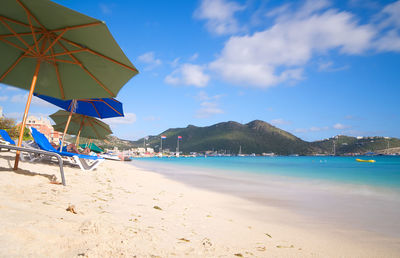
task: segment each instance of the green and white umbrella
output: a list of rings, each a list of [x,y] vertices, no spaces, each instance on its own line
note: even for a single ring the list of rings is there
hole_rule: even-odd
[[[21,126],[24,129],[33,92],[61,99],[102,98],[115,97],[119,91],[138,71],[125,55],[112,36],[104,22],[87,16],[47,0],[0,0],[0,82],[30,91]],[[17,156],[14,169],[18,168],[18,154]],[[22,134],[18,142],[18,147],[22,144]]]

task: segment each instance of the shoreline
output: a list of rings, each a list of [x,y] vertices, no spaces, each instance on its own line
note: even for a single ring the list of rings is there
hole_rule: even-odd
[[[400,252],[399,240],[395,238],[387,238],[362,232],[344,230],[311,223],[301,224],[302,219],[296,215],[275,207],[265,206],[238,197],[197,188],[168,178],[162,175],[121,162],[106,161],[94,172],[86,172],[66,166],[65,170],[67,187],[50,184],[50,178],[54,175],[59,178],[58,166],[52,165],[21,162],[19,171],[15,172],[11,169],[12,153],[0,153],[0,218],[2,222],[0,226],[0,255],[8,257],[21,256],[116,256],[127,257],[136,255],[140,257],[158,256],[165,257],[175,256],[206,257],[214,256],[273,257],[352,257],[356,256],[369,257],[397,257]],[[74,205],[77,215],[65,210],[70,205]],[[263,216],[259,219],[253,216],[258,214]]]
[[[260,205],[273,207],[285,210],[302,216],[305,223],[311,221],[338,227],[373,232],[385,236],[400,238],[400,223],[398,219],[400,215],[400,191],[397,189],[360,184],[353,184],[317,179],[300,178],[277,175],[266,175],[242,172],[230,172],[226,170],[205,168],[179,164],[168,164],[150,161],[142,162],[131,163],[140,168],[155,172],[182,183],[198,188],[239,197],[256,203]]]

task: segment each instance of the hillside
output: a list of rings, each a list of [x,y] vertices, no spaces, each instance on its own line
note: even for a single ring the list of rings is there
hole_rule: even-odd
[[[199,127],[191,125],[185,128],[177,128],[169,129],[161,134],[167,136],[167,139],[163,140],[163,149],[169,149],[175,152],[177,145],[177,135],[182,136],[182,140],[180,144],[180,151],[186,152],[198,152],[212,150],[234,154],[238,154],[241,145],[242,153],[264,153],[273,152],[281,155],[300,154],[312,154],[314,147],[310,143],[306,142],[295,136],[289,133],[260,120],[256,120],[246,124],[242,124],[232,121],[220,123],[205,127]],[[160,135],[149,137],[147,143],[158,151],[160,144]],[[133,143],[139,146],[143,146],[143,138]]]
[[[164,134],[167,138],[163,141],[163,150],[176,151],[177,143],[177,137],[182,136],[180,143],[180,151],[186,153],[193,152],[216,151],[229,154],[238,154],[240,146],[243,153],[247,154],[254,153],[259,154],[272,152],[279,155],[299,154],[300,155],[325,154],[329,155],[333,154],[334,146],[335,141],[335,151],[336,155],[342,155],[348,153],[364,153],[368,152],[385,153],[400,153],[400,139],[395,138],[373,137],[366,137],[359,139],[355,137],[346,136],[342,135],[327,139],[313,142],[307,142],[289,133],[263,121],[256,120],[246,124],[242,124],[232,121],[219,123],[211,126],[201,127],[190,125],[185,128],[172,128],[165,131],[158,135],[150,136],[146,141],[147,146],[159,151],[160,145],[160,136]],[[112,149],[115,146],[121,149],[128,149],[136,147],[143,147],[144,142],[143,138],[136,141],[122,140],[114,136],[108,136],[106,141],[94,140],[99,147]],[[85,143],[85,138],[80,140]]]
[[[389,146],[392,150],[392,152],[396,152],[395,148],[400,147],[400,139],[395,138],[373,137],[366,137],[359,139],[352,137],[340,135],[335,137],[320,141],[316,141],[311,143],[315,148],[323,150],[325,153],[329,154],[333,153],[334,142],[335,140],[335,149],[337,155],[342,155],[348,153],[360,153],[371,152],[384,153]]]

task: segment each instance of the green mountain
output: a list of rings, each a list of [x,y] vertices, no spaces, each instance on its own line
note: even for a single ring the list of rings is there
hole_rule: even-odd
[[[397,152],[397,150],[391,149],[400,147],[400,139],[394,138],[388,138],[376,136],[377,137],[364,137],[359,139],[355,137],[351,137],[342,135],[338,135],[338,136],[320,141],[316,141],[312,143],[315,149],[320,149],[323,151],[322,153],[332,154],[335,149],[336,154],[340,155],[348,153],[365,153],[367,152],[386,153],[388,148],[393,152]]]
[[[312,145],[289,133],[260,120],[256,120],[246,124],[242,124],[232,121],[220,123],[205,127],[199,127],[191,125],[185,128],[177,128],[169,129],[161,134],[156,136],[150,136],[146,142],[158,152],[160,145],[160,135],[165,135],[167,138],[163,142],[163,150],[168,149],[175,152],[177,145],[177,137],[182,136],[179,149],[185,153],[194,152],[201,152],[211,150],[227,153],[238,154],[240,147],[243,153],[255,153],[259,154],[273,152],[280,155],[301,154],[305,155],[313,153],[314,149]],[[133,143],[138,146],[143,146],[144,138]]]
[[[122,150],[139,147],[143,147],[145,142],[147,147],[151,147],[158,151],[160,147],[160,136],[164,134],[167,138],[163,140],[163,150],[176,151],[178,135],[183,137],[180,143],[180,149],[183,153],[213,151],[218,151],[219,153],[238,154],[240,147],[243,154],[249,154],[254,153],[259,154],[272,152],[279,155],[286,155],[297,154],[301,155],[324,154],[332,155],[335,151],[336,155],[342,155],[348,153],[364,153],[368,152],[385,153],[400,153],[400,139],[395,138],[373,137],[368,137],[358,138],[341,135],[320,141],[308,142],[301,139],[264,121],[256,120],[246,124],[242,124],[232,121],[219,123],[211,126],[201,127],[190,125],[185,128],[172,128],[165,131],[158,135],[153,136],[149,136],[146,140],[142,138],[136,141],[123,140],[113,136],[108,136],[105,141],[96,140],[94,141],[99,147],[111,149],[115,146]],[[81,138],[81,143],[87,142],[85,138]],[[74,138],[69,139],[74,142]]]
[[[364,153],[369,152],[386,153],[388,145],[395,153],[400,146],[400,139],[395,138],[371,137],[358,138],[346,136],[338,136],[320,141],[310,142],[305,141],[264,121],[256,120],[246,124],[242,124],[232,121],[219,123],[211,126],[201,127],[190,125],[185,128],[175,128],[169,129],[158,135],[154,136],[149,136],[146,142],[148,146],[154,148],[157,152],[160,147],[160,136],[164,134],[167,138],[163,140],[163,150],[176,151],[177,143],[177,137],[182,136],[180,143],[180,151],[186,153],[193,152],[216,151],[223,153],[238,154],[240,147],[242,152],[247,154],[254,153],[259,154],[272,152],[279,155],[284,155],[297,154],[301,155],[322,154],[331,154],[335,151],[336,155],[342,155],[348,153]],[[132,142],[133,146],[138,147],[144,147],[144,139]]]

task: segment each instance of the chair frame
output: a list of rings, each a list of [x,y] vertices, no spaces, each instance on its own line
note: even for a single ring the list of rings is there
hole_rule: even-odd
[[[62,185],[66,186],[66,184],[63,167],[63,162],[62,158],[59,154],[51,152],[35,149],[21,147],[10,145],[0,144],[0,149],[2,148],[6,149],[10,149],[23,152],[38,154],[57,158],[60,170],[61,177],[62,181]]]

